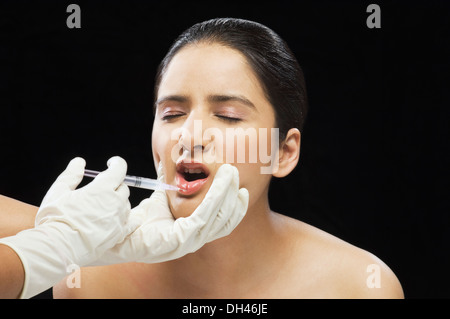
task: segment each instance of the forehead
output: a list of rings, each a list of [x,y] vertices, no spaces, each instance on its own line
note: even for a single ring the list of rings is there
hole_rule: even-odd
[[[161,80],[158,92],[158,96],[170,94],[181,94],[188,95],[197,94],[202,95],[229,93],[244,95],[254,99],[265,98],[264,92],[255,73],[247,62],[246,57],[238,51],[229,47],[218,44],[211,44],[201,43],[199,44],[189,44],[178,52],[173,58],[169,64]]]

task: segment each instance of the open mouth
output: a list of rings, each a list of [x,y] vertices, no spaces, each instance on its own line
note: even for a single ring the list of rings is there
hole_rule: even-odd
[[[178,163],[176,167],[177,174],[176,177],[176,181],[177,185],[180,189],[179,193],[186,195],[190,195],[195,193],[208,181],[209,171],[207,167],[201,163],[189,162],[183,162]]]

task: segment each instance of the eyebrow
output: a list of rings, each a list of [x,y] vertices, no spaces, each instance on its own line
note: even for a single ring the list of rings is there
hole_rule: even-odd
[[[239,102],[256,110],[255,106],[249,99],[244,96],[240,95],[218,94],[208,95],[207,100],[211,103],[224,102],[235,101]],[[190,101],[188,97],[184,95],[167,95],[169,96],[164,96],[155,102],[155,107],[167,101],[171,101],[183,103]]]
[[[209,102],[222,102],[235,101],[239,102],[256,110],[256,108],[254,104],[248,99],[244,96],[240,95],[209,95],[208,98],[207,98]]]
[[[188,102],[189,98],[187,96],[181,95],[167,95],[169,96],[164,96],[156,101],[155,103],[155,107],[167,101],[171,101],[183,103],[186,102]]]

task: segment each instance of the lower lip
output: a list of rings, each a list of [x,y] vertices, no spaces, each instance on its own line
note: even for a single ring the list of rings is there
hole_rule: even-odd
[[[195,193],[200,190],[203,185],[207,182],[208,178],[201,179],[193,181],[190,182],[185,180],[182,174],[178,173],[177,173],[176,177],[176,181],[177,187],[179,187],[180,188],[179,193],[183,194],[184,195],[190,195]]]

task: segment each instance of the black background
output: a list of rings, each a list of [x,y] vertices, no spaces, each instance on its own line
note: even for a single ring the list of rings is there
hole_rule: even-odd
[[[290,176],[273,182],[270,195],[272,209],[312,224],[376,255],[389,265],[399,278],[407,298],[450,298],[449,253],[450,240],[448,171],[449,40],[448,26],[450,7],[445,1],[373,1],[381,6],[381,29],[369,29],[366,25],[368,1],[338,1],[214,2],[86,1],[2,1],[0,8],[0,193],[38,206],[53,181],[74,156],[85,157],[89,169],[103,170],[110,156],[119,155],[127,159],[129,175],[156,177],[151,152],[151,141],[153,86],[156,67],[177,35],[195,23],[217,17],[238,17],[257,21],[271,28],[287,41],[304,70],[309,97],[310,109],[302,139],[300,164]],[[81,30],[66,27],[67,7],[71,2],[81,6]],[[131,201],[133,206],[149,195],[148,191],[132,189]]]

